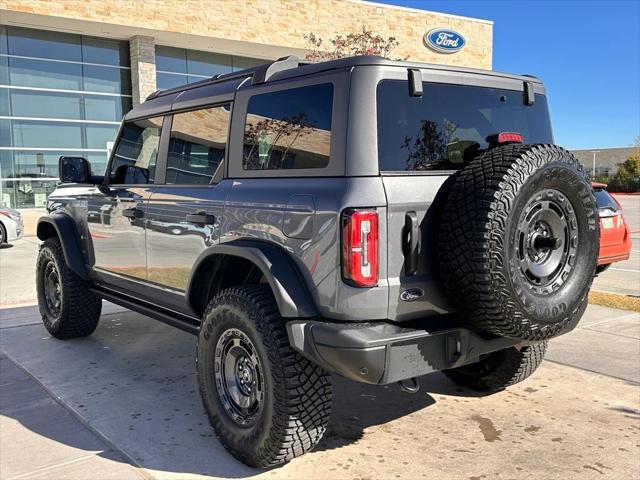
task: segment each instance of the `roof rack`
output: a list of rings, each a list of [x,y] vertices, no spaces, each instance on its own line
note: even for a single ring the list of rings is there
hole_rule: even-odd
[[[189,84],[168,89],[160,89],[152,93],[144,99],[147,101],[158,97],[199,87],[204,85],[208,85],[230,80],[248,77],[252,77],[252,84],[259,84],[267,82],[272,76],[279,72],[293,68],[297,68],[300,64],[297,56],[293,56],[282,57],[270,63],[260,65],[235,72],[224,74],[218,74],[213,77]]]

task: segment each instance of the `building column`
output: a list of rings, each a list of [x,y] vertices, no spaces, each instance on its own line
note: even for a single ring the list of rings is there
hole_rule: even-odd
[[[131,76],[132,88],[132,102],[134,107],[145,101],[148,95],[156,90],[155,42],[153,37],[137,35],[129,39],[130,47]]]

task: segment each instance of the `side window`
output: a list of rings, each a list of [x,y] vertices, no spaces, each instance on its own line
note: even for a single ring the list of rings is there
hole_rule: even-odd
[[[177,114],[173,116],[167,164],[166,184],[209,184],[219,165],[224,160],[229,126],[230,110],[230,104]]]
[[[114,156],[110,171],[110,184],[150,184],[154,182],[159,142],[162,127],[163,117],[145,119],[128,122],[124,125]]]
[[[330,152],[333,84],[327,83],[255,95],[249,99],[244,137],[243,169],[248,170],[304,169],[327,167],[329,162]]]

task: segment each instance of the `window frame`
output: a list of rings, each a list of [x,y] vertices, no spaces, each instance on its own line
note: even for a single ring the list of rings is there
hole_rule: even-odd
[[[229,146],[227,169],[227,178],[280,178],[303,177],[337,177],[345,175],[345,166],[346,132],[349,90],[349,78],[346,69],[308,77],[302,77],[278,81],[272,81],[262,84],[239,89],[236,94],[235,106],[232,116],[231,140]],[[256,95],[293,89],[326,83],[333,84],[333,96],[331,126],[331,135],[329,161],[326,167],[317,168],[260,170],[244,170],[243,165],[244,137],[248,105],[251,98]]]
[[[162,173],[163,181],[162,185],[170,187],[195,188],[205,187],[218,184],[224,177],[225,168],[228,162],[229,148],[231,133],[231,129],[234,106],[234,101],[231,99],[224,101],[217,101],[214,103],[208,103],[193,107],[186,108],[169,112],[165,117],[165,121],[163,124],[163,134],[166,124],[168,128],[166,143],[166,150],[164,153],[164,162],[162,166]],[[166,173],[168,165],[168,150],[170,142],[172,125],[174,115],[224,106],[229,105],[230,112],[229,115],[229,121],[227,131],[227,141],[225,151],[225,155],[216,169],[209,183],[203,184],[166,183]]]
[[[166,172],[166,159],[168,147],[168,141],[167,120],[168,115],[161,113],[154,114],[132,118],[125,118],[121,123],[116,135],[116,139],[110,153],[105,171],[103,186],[112,187],[122,188],[160,185],[164,184]],[[156,161],[156,171],[153,183],[135,183],[117,184],[111,183],[111,169],[115,158],[115,154],[121,141],[121,136],[124,129],[128,123],[134,122],[151,118],[157,118],[161,116],[163,120],[158,145],[158,149]]]

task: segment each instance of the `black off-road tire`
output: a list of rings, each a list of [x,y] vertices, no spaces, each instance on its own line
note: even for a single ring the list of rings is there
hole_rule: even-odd
[[[41,246],[36,265],[36,285],[39,309],[46,329],[54,337],[60,339],[69,339],[87,336],[94,332],[98,324],[103,301],[89,290],[89,284],[68,268],[61,245],[58,239],[53,237],[46,240]],[[48,303],[45,285],[48,276],[54,269],[58,279],[60,290],[59,306],[56,310]]]
[[[270,288],[266,283],[226,289],[213,298],[205,311],[197,345],[197,377],[205,409],[217,436],[225,448],[236,458],[247,465],[263,468],[283,464],[311,450],[321,439],[329,419],[331,404],[331,381],[329,373],[301,356],[290,347],[286,328]],[[252,416],[238,415],[228,390],[225,390],[222,368],[226,361],[227,338],[234,338],[251,353],[259,364],[251,377],[263,381],[261,402],[256,402]]]
[[[599,246],[599,222],[596,204],[589,178],[577,160],[570,152],[553,145],[530,145],[512,144],[490,149],[470,162],[455,178],[443,209],[439,231],[439,253],[440,269],[446,289],[461,309],[471,328],[480,332],[518,339],[543,340],[557,335],[575,326],[587,306],[587,295],[594,275]],[[544,271],[545,275],[536,276],[538,271]]]
[[[475,363],[448,370],[442,372],[459,386],[475,390],[493,393],[520,382],[531,376],[542,362],[547,348],[547,341],[529,345],[520,348],[512,347],[491,353],[481,357],[480,361]]]

